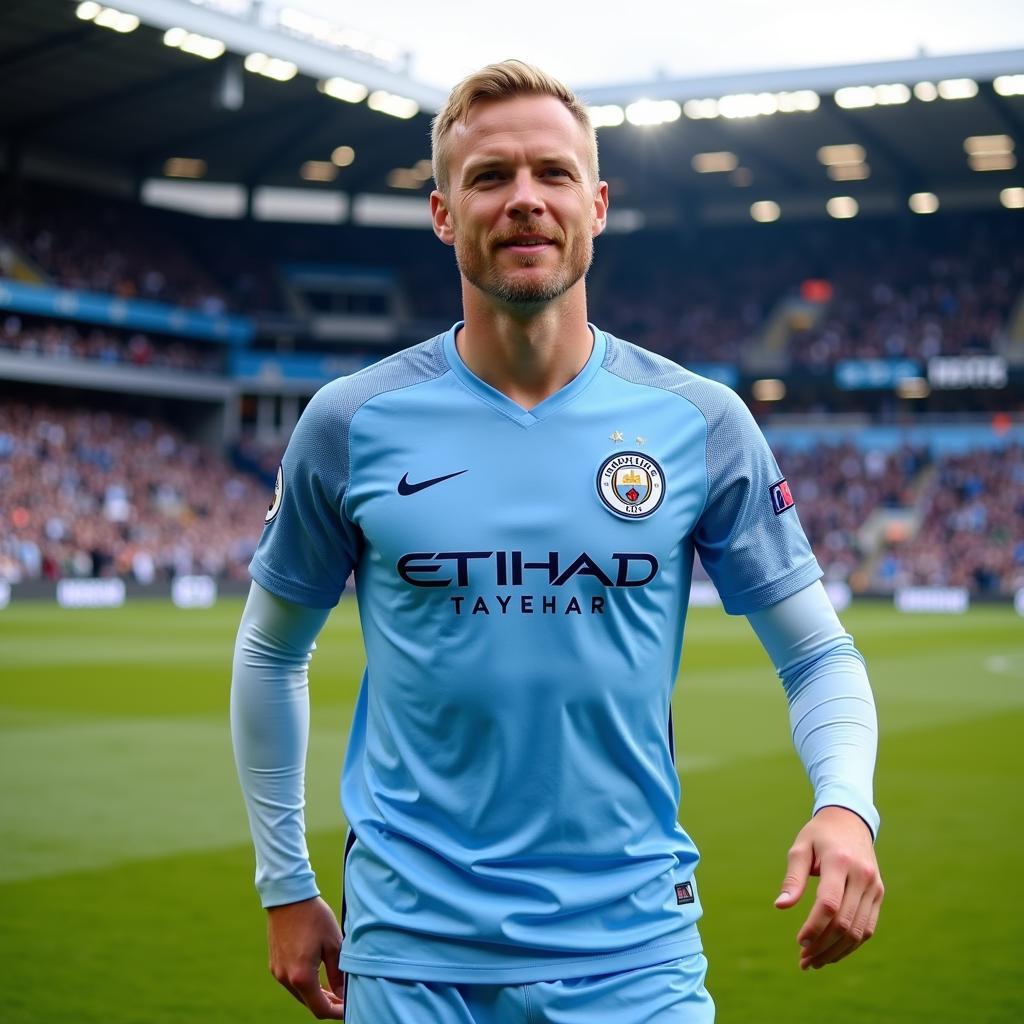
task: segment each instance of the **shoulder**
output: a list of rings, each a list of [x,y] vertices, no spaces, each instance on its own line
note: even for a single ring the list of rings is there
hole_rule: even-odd
[[[669,392],[688,402],[699,411],[712,429],[724,421],[750,418],[750,414],[742,400],[731,388],[693,372],[665,357],[604,332],[607,340],[606,354],[603,366],[607,371],[629,382]]]
[[[324,425],[347,426],[358,409],[368,401],[380,395],[418,384],[442,376],[448,369],[443,350],[443,335],[439,335],[419,344],[386,357],[353,374],[335,379],[321,388],[310,401],[302,418]]]

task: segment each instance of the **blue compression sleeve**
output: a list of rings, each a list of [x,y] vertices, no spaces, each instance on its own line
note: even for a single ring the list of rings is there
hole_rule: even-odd
[[[826,806],[842,806],[861,816],[875,837],[879,826],[879,815],[873,804],[872,782],[877,746],[877,723],[874,703],[863,660],[850,635],[845,632],[820,581],[780,602],[748,615],[748,619],[777,669],[787,695],[793,740],[814,787],[814,813]]]
[[[318,896],[314,874],[309,862],[304,831],[304,774],[309,724],[307,670],[315,640],[330,611],[306,607],[280,599],[253,582],[242,617],[235,645],[231,693],[231,727],[236,763],[246,803],[256,854],[256,883],[264,908]]]

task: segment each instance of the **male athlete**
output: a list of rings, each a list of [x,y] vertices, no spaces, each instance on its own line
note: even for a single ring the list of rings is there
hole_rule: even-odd
[[[676,821],[679,795],[670,712],[695,552],[716,584],[728,612],[746,615],[783,679],[794,739],[814,787],[813,816],[795,838],[777,907],[792,907],[812,875],[820,875],[815,902],[798,934],[800,967],[819,968],[853,952],[874,931],[883,892],[873,848],[874,705],[861,659],[826,598],[787,484],[745,406],[731,391],[587,324],[585,275],[609,206],[588,113],[564,86],[528,65],[510,61],[481,70],[457,86],[433,127],[433,230],[455,252],[462,281],[464,319],[444,334],[324,387],[309,404],[290,441],[252,571],[254,581],[236,645],[232,706],[236,753],[257,852],[257,885],[268,914],[271,970],[317,1016],[361,1024],[668,1024],[707,1024],[714,1017],[698,931],[697,849]],[[348,823],[341,927],[318,893],[303,834],[303,774],[308,718],[306,672],[314,641],[353,570],[367,658],[343,771],[342,802]]]

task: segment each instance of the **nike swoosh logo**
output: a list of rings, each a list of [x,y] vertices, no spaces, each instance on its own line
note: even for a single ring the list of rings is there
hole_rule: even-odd
[[[398,493],[404,496],[411,495],[437,484],[461,475],[469,470],[464,470],[415,483],[408,482],[408,474],[406,473],[398,484],[397,489]]]

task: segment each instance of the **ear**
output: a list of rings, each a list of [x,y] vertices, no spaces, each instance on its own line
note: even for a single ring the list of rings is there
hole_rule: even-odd
[[[603,232],[606,228],[609,199],[607,182],[600,181],[594,195],[594,216],[592,224],[592,236],[595,237]]]
[[[430,206],[433,230],[436,236],[447,245],[455,245],[455,237],[450,214],[446,198],[441,192],[435,189],[430,196]]]

